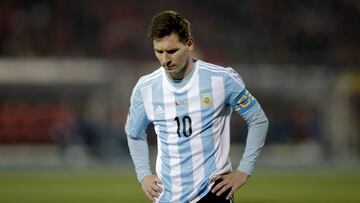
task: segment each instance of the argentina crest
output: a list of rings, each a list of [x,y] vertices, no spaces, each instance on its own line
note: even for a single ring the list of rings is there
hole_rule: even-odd
[[[204,108],[208,108],[212,107],[213,102],[211,93],[207,92],[208,93],[202,93],[201,96],[201,107]]]

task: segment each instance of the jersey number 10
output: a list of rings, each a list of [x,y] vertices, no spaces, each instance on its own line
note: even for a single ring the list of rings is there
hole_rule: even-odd
[[[181,118],[182,122],[181,124],[180,119],[179,117],[175,117],[175,119],[174,119],[177,123],[177,133],[180,138],[181,136],[180,128],[182,128],[182,132],[183,136],[187,137],[191,136],[192,132],[191,121],[191,117],[189,116],[185,116]]]

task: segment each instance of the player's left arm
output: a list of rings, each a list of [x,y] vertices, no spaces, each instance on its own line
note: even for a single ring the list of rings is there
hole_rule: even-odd
[[[228,99],[227,102],[248,124],[248,131],[245,149],[243,156],[239,164],[238,168],[230,173],[217,177],[217,178],[222,180],[211,190],[219,196],[225,192],[228,192],[227,199],[229,199],[235,192],[239,188],[246,183],[248,178],[252,173],[257,159],[265,142],[265,140],[269,123],[267,118],[263,110],[258,102],[245,87],[241,77],[233,69],[229,68],[226,80],[226,87]]]
[[[261,107],[257,101],[248,91],[244,89],[234,101],[232,105],[236,112],[243,118],[244,118],[248,125],[248,131],[245,149],[243,156],[237,169],[227,174],[217,177],[222,180],[212,189],[212,192],[219,196],[228,191],[227,198],[228,199],[242,186],[246,183],[249,176],[251,175],[255,165],[256,160],[258,157],[265,142],[265,140],[269,123],[267,118],[264,112]]]
[[[248,126],[248,130],[245,148],[242,158],[237,169],[249,175],[251,175],[254,169],[255,163],[259,155],[264,144],[268,128],[269,122],[263,110],[257,100],[251,94],[248,90],[244,89],[235,100],[233,104],[233,107],[238,114],[246,121]]]

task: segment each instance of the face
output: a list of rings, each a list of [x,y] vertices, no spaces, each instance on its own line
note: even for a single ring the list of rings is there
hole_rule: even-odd
[[[192,39],[185,44],[179,41],[179,38],[177,34],[172,33],[171,35],[166,36],[162,38],[158,38],[153,40],[153,44],[156,57],[164,68],[167,74],[174,79],[183,79],[186,75],[190,73],[192,69],[192,65],[190,57],[190,51],[192,51],[194,47],[194,44]]]

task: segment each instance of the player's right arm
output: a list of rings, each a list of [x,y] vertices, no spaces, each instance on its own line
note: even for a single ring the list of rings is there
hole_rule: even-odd
[[[138,181],[141,183],[142,189],[151,201],[154,201],[162,191],[162,189],[160,186],[161,182],[156,175],[152,175],[150,166],[149,153],[149,149],[147,141],[147,135],[145,131],[149,123],[146,114],[141,93],[138,85],[136,85],[132,93],[130,101],[130,106],[126,123],[125,130],[127,137],[130,154],[134,163]]]
[[[151,175],[150,163],[149,158],[149,152],[147,140],[147,135],[145,131],[149,123],[146,114],[141,93],[138,83],[134,88],[131,97],[130,102],[130,106],[125,127],[125,131],[127,135],[128,145],[133,162],[134,163],[137,176],[139,183],[147,175]]]

